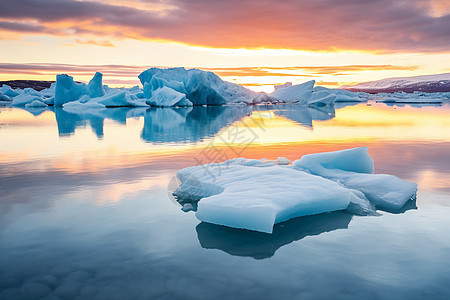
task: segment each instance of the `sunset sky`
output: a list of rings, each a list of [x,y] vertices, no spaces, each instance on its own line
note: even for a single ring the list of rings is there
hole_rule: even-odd
[[[21,79],[54,80],[57,73],[67,73],[82,81],[88,81],[95,71],[104,72],[104,83],[116,86],[130,86],[138,83],[137,74],[149,67],[194,67],[212,71],[226,80],[242,84],[257,91],[273,91],[273,85],[291,81],[297,84],[314,78],[319,84],[331,87],[389,77],[435,74],[450,72],[450,0],[312,0],[308,1],[242,0],[215,1],[211,0],[170,1],[158,0],[96,0],[86,1],[64,0],[0,0],[0,80]]]

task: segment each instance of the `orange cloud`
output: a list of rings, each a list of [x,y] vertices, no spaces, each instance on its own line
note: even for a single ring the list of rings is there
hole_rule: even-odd
[[[303,77],[310,78],[319,75],[339,75],[343,72],[351,72],[355,73],[363,71],[376,71],[381,70],[385,71],[398,70],[404,70],[411,71],[419,69],[419,66],[371,65],[348,65],[344,66],[304,66],[282,67],[244,67],[200,68],[200,69],[213,72],[220,76],[227,77]],[[0,74],[15,74],[52,75],[63,73],[67,73],[71,75],[78,76],[91,75],[98,71],[102,73],[107,77],[136,78],[139,74],[150,66],[107,65],[77,65],[65,64],[43,63],[31,63],[27,64],[13,63],[0,63]]]
[[[173,0],[169,2],[159,1],[152,5],[134,5],[136,1],[119,2],[111,0],[104,2],[98,1],[50,0],[14,0],[4,6],[0,12],[0,30],[14,32],[21,34],[46,34],[73,37],[90,36],[137,39],[142,40],[166,41],[210,47],[227,48],[252,48],[297,49],[315,51],[359,50],[370,51],[445,52],[450,48],[450,13],[448,1],[438,0],[427,2],[419,0],[335,1],[331,0],[311,1],[286,0],[281,3],[274,0],[230,0],[226,1],[198,0],[187,1]]]
[[[107,47],[115,47],[115,45],[109,41],[107,40],[102,41],[86,40],[78,40],[78,39],[74,41],[78,44],[87,45],[93,45]]]

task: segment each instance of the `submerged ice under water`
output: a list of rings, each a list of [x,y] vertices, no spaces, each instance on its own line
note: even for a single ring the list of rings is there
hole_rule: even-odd
[[[446,228],[450,227],[450,129],[448,105],[416,107],[370,103],[334,108],[299,108],[292,105],[231,107],[200,107],[172,109],[142,108],[125,108],[75,111],[59,108],[26,107],[22,108],[0,107],[0,299],[113,299],[136,298],[174,299],[315,298],[376,299],[389,297],[403,299],[426,298],[447,299],[450,295],[449,280],[450,242]],[[168,186],[178,170],[194,165],[241,157],[275,160],[280,156],[292,161],[307,154],[339,150],[366,145],[375,163],[375,172],[389,174],[418,184],[417,200],[399,209],[387,209],[377,217],[362,217],[340,211],[296,218],[274,225],[272,234],[235,229],[198,221],[192,213],[183,213],[180,206],[169,197]]]

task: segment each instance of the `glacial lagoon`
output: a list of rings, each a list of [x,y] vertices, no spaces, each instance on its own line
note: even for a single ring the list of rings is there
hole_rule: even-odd
[[[0,299],[251,299],[367,298],[418,299],[423,298],[446,299],[450,297],[450,240],[448,232],[450,225],[450,104],[434,106],[389,105],[370,102],[361,104],[341,103],[333,107],[307,108],[294,105],[222,106],[179,108],[113,108],[72,111],[61,108],[0,108]],[[298,218],[275,225],[272,235],[198,222],[192,211],[185,213],[172,195],[176,172],[185,167],[238,157],[275,159],[282,156],[294,161],[305,154],[350,148],[366,146],[375,162],[375,172],[391,174],[418,184],[417,200],[397,211],[379,211],[381,216],[355,216],[343,211]]]

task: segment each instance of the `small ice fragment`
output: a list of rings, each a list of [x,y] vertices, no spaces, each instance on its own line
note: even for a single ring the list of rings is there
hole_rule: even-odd
[[[181,209],[183,210],[181,211],[187,212],[189,211],[193,211],[194,209],[193,205],[190,203],[185,203]]]
[[[280,165],[288,165],[290,164],[290,160],[284,157],[278,157],[277,160],[277,164]]]
[[[47,107],[47,104],[44,103],[38,100],[34,100],[34,101],[25,105],[27,107]]]

